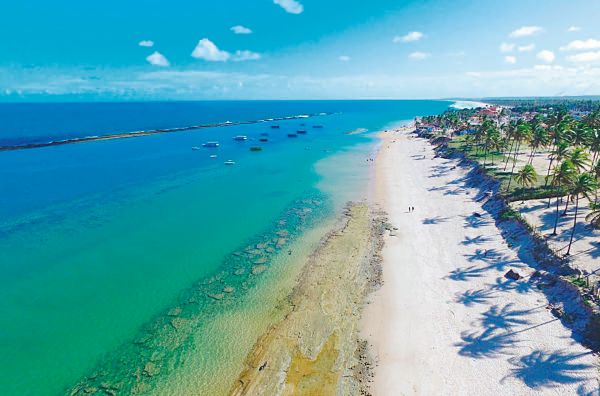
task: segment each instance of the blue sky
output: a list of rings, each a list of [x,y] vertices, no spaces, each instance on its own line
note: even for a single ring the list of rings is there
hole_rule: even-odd
[[[600,95],[600,0],[529,0],[496,2],[456,0],[401,1],[397,0],[170,0],[118,1],[20,0],[0,5],[0,100],[78,100],[237,99],[422,98],[544,95]]]

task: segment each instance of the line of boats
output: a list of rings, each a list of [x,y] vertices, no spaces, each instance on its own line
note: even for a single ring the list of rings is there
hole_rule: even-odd
[[[202,147],[194,146],[192,148],[193,151],[200,150],[203,148],[220,148],[220,143],[216,141],[209,141],[202,144]],[[299,134],[302,135],[307,134],[307,129],[301,129],[296,131],[296,133],[287,133],[288,138],[297,138]],[[248,136],[244,135],[237,135],[233,137],[233,141],[238,141],[242,142],[248,140]],[[261,133],[259,140],[261,142],[268,142],[269,133]],[[258,152],[262,151],[262,146],[251,146],[250,151],[254,152]],[[223,163],[226,165],[235,165],[235,161],[231,160],[228,160]],[[312,128],[318,129],[322,129],[324,127],[321,125],[313,125]],[[280,129],[280,125],[271,125],[271,129]],[[217,154],[214,154],[209,156],[212,158],[217,158]],[[301,126],[305,126],[305,124],[301,124]]]

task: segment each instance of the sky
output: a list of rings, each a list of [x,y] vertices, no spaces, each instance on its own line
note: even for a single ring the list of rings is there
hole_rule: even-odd
[[[0,101],[114,100],[347,99],[475,98],[501,96],[600,95],[600,0],[505,0],[501,1],[433,0],[410,1],[394,0],[88,0],[19,0],[0,4]]]

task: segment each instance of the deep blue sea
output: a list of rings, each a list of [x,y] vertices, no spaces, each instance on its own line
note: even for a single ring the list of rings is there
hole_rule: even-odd
[[[299,256],[309,254],[314,231],[338,215],[346,200],[365,198],[371,166],[367,160],[377,148],[376,131],[416,116],[441,113],[452,103],[441,101],[242,101],[218,102],[0,104],[0,146],[38,143],[80,137],[231,121],[245,121],[309,114],[331,113],[304,119],[207,129],[22,150],[0,152],[0,356],[0,393],[8,395],[36,395],[83,394],[110,388],[120,394],[225,394],[249,349],[268,324],[276,318],[272,313],[285,282]],[[192,150],[208,141],[219,141],[220,148]],[[234,141],[235,135],[247,135],[248,141]],[[363,127],[367,133],[348,134]],[[260,146],[263,151],[250,151],[251,146]],[[288,137],[302,129],[307,133]],[[257,261],[266,267],[256,271]]]

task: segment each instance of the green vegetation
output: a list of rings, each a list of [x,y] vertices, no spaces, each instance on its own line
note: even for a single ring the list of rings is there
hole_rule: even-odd
[[[592,203],[591,206],[592,211],[586,216],[586,221],[588,221],[596,228],[600,228],[600,204],[598,203]]]
[[[581,198],[589,200],[592,211],[585,219],[595,226],[600,228],[600,209],[598,203],[600,172],[600,107],[598,101],[583,100],[547,101],[535,101],[519,100],[511,103],[514,107],[460,110],[453,110],[437,116],[425,117],[417,121],[417,128],[424,127],[451,138],[447,148],[451,151],[460,152],[468,159],[479,163],[484,172],[501,183],[500,193],[509,201],[547,198],[549,208],[554,197],[556,202],[554,233],[556,235],[559,218],[571,210],[574,215],[569,244],[566,254],[570,253],[579,216]],[[518,214],[505,211],[502,218],[516,218]]]
[[[566,278],[568,279],[567,280],[573,284],[581,288],[585,288],[588,286],[585,278],[578,276],[570,276]]]

